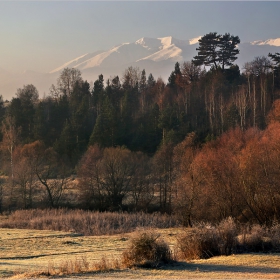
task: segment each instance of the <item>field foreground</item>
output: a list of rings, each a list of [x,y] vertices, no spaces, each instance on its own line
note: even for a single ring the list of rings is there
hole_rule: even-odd
[[[0,278],[5,278],[22,279],[26,278],[37,279],[35,271],[47,271],[51,268],[55,269],[60,267],[64,261],[86,260],[89,264],[101,260],[103,256],[107,259],[119,259],[122,252],[128,247],[130,238],[135,234],[133,233],[108,236],[83,236],[79,234],[51,231],[25,230],[15,229],[0,229]],[[280,254],[243,254],[237,255],[216,257],[206,260],[198,260],[182,262],[159,269],[123,269],[107,272],[78,274],[67,276],[61,275],[59,279],[121,279],[212,279],[279,279],[280,271]],[[180,229],[162,229],[157,231],[166,242],[173,248],[176,242],[176,235],[180,233]]]

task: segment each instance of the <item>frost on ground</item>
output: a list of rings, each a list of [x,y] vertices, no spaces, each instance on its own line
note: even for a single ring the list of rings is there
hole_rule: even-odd
[[[118,259],[123,251],[128,247],[130,238],[134,234],[123,234],[119,235],[91,237],[81,236],[69,233],[46,231],[7,229],[0,229],[1,236],[0,241],[0,278],[9,277],[12,279],[23,279],[29,276],[29,279],[39,279],[30,272],[38,270],[47,269],[50,264],[55,267],[61,265],[62,261],[69,260],[84,259],[90,263],[106,256],[107,258]],[[205,260],[197,260],[172,264],[163,268],[155,269],[122,269],[106,272],[79,273],[69,277],[59,278],[60,280],[79,279],[83,280],[90,279],[196,279],[204,280],[213,279],[279,279],[280,267],[280,254],[243,254],[241,255],[222,256],[212,258]],[[168,229],[159,231],[161,235],[171,246],[176,242],[176,233],[179,229]]]

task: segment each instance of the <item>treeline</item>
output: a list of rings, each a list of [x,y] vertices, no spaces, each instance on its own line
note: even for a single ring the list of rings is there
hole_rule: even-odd
[[[62,72],[56,84],[51,86],[49,95],[41,99],[34,85],[27,85],[17,91],[16,96],[5,107],[3,101],[0,108],[1,126],[1,156],[2,183],[0,189],[1,211],[20,208],[49,207],[65,206],[99,210],[158,211],[169,213],[178,213],[184,224],[191,225],[193,219],[206,219],[217,220],[230,216],[245,220],[253,219],[261,223],[268,223],[275,219],[279,220],[280,193],[278,164],[279,150],[277,140],[279,111],[280,81],[279,53],[268,57],[257,57],[251,62],[246,63],[242,73],[237,65],[223,61],[207,70],[200,65],[202,60],[176,64],[166,84],[161,78],[155,79],[153,75],[132,67],[125,70],[122,79],[117,76],[105,81],[101,74],[91,88],[89,83],[83,80],[79,70],[66,68]]]
[[[104,82],[102,74],[95,82],[92,89],[87,81],[83,81],[79,70],[73,69],[64,69],[59,79],[57,86],[52,85],[49,96],[39,100],[37,89],[32,85],[25,86],[19,90],[6,108],[2,102],[0,112],[2,131],[2,138],[5,138],[8,130],[13,128],[16,132],[16,142],[22,144],[31,143],[37,140],[43,141],[47,147],[52,147],[62,156],[67,157],[74,167],[89,145],[97,144],[103,147],[111,147],[124,146],[133,151],[141,151],[149,155],[153,155],[161,144],[172,142],[176,144],[182,141],[189,132],[196,132],[201,142],[208,141],[221,134],[231,128],[239,126],[243,130],[251,127],[266,128],[266,115],[270,110],[274,101],[279,98],[280,88],[280,76],[279,69],[270,68],[271,64],[267,57],[258,57],[253,61],[246,64],[242,75],[237,64],[225,70],[211,68],[209,72],[190,62],[183,63],[181,67],[177,62],[166,85],[160,77],[156,81],[151,73],[147,79],[145,71],[130,67],[126,70],[122,79],[115,77]]]

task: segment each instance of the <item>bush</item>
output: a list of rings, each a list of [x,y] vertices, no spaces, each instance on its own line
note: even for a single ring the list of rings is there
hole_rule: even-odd
[[[164,264],[170,263],[172,260],[172,255],[171,251],[169,247],[163,240],[159,240],[159,236],[152,233],[141,233],[131,240],[131,244],[129,248],[124,252],[122,256],[123,264],[127,267],[157,267]]]
[[[273,239],[274,233],[271,227],[270,231],[268,228],[258,225],[254,225],[251,227],[247,227],[243,228],[243,232],[240,238],[239,239],[239,244],[241,251],[246,252],[264,252],[275,251],[277,241],[273,243],[274,237]]]
[[[223,255],[228,255],[233,253],[236,251],[237,243],[237,227],[235,223],[232,218],[228,218],[216,226],[214,226],[207,224],[201,224],[194,228],[188,231],[177,239],[178,255],[181,258],[188,260],[192,259],[209,258],[214,256]]]
[[[270,229],[269,234],[269,236],[271,240],[272,245],[274,249],[274,251],[279,252],[280,252],[280,224],[277,222],[275,222]]]
[[[186,260],[190,260],[197,259],[201,258],[201,245],[198,237],[196,236],[195,231],[191,231],[193,232],[186,233],[177,238],[177,254],[178,258]]]
[[[237,226],[233,219],[229,217],[215,226],[207,224],[200,224],[193,228],[187,231],[177,239],[177,243],[178,257],[187,260],[193,259],[208,258],[220,255],[229,255],[234,253],[269,252],[280,252],[280,226],[278,222],[275,222],[271,227],[267,227],[259,225],[251,225],[247,224],[242,226]]]
[[[219,249],[219,235],[217,229],[209,226],[205,227],[195,228],[187,232],[181,236],[177,239],[178,257],[188,260],[192,259],[209,258],[220,254]]]
[[[221,255],[229,255],[233,253],[236,253],[237,247],[237,239],[238,231],[237,226],[233,219],[233,218],[230,217],[226,219],[220,222],[220,223],[217,227],[219,234],[219,250]]]

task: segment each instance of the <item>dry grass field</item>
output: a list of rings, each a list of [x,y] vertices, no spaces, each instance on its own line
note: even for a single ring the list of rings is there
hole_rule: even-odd
[[[105,236],[83,236],[78,234],[53,231],[46,231],[14,229],[2,229],[0,231],[0,278],[7,278],[21,279],[26,278],[37,279],[37,277],[47,277],[35,272],[59,269],[63,264],[71,262],[74,265],[76,261],[85,262],[90,266],[105,257],[108,260],[114,260],[119,259],[122,252],[129,246],[129,241],[136,233]],[[205,260],[196,260],[185,262],[180,262],[158,269],[118,269],[109,271],[85,273],[80,273],[73,275],[61,276],[70,279],[116,279],[120,278],[125,279],[280,279],[280,254],[244,254],[238,255],[215,257]],[[176,243],[176,237],[180,233],[181,229],[160,229],[156,231],[173,249]]]

